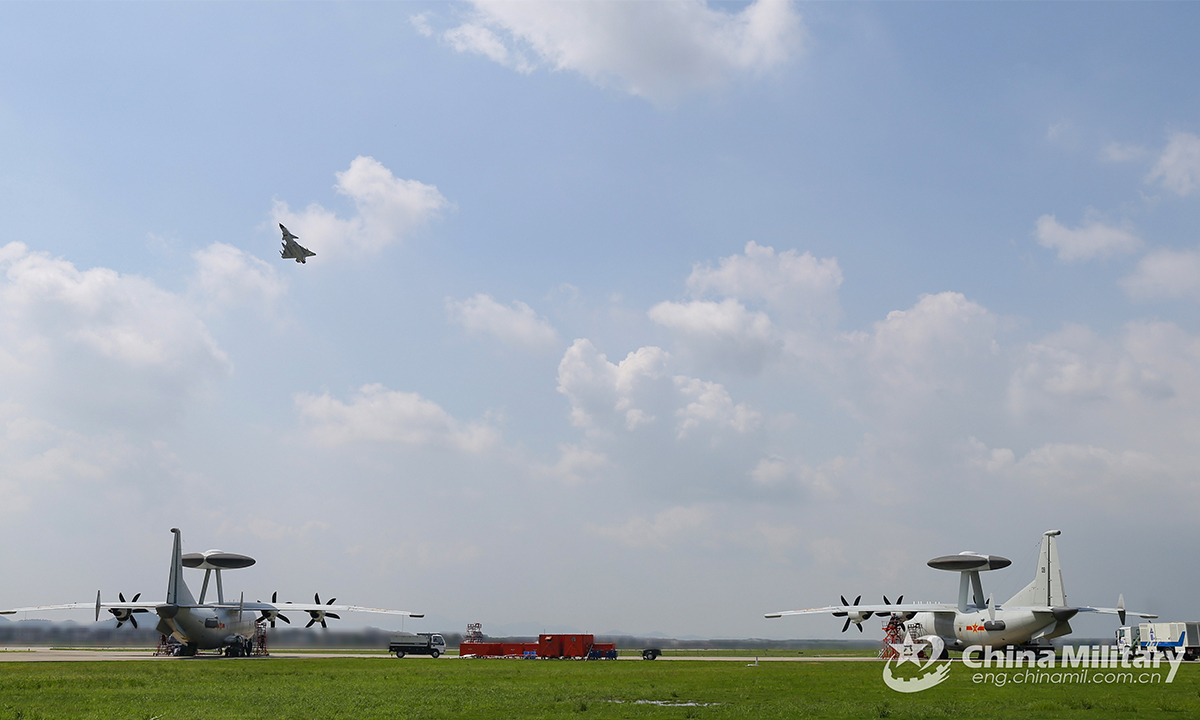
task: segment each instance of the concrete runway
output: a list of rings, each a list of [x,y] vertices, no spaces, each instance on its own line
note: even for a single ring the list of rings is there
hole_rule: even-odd
[[[152,649],[54,649],[46,647],[0,647],[0,662],[57,662],[100,661],[199,661],[225,659],[219,655],[205,654],[190,658],[154,656]],[[654,661],[708,661],[753,663],[782,662],[878,662],[876,657],[837,657],[803,656],[788,657],[682,656],[676,657],[662,656]],[[268,658],[244,658],[243,660],[341,658],[370,658],[397,661],[393,656],[352,650],[321,652],[301,652],[285,649],[272,652]],[[403,660],[428,661],[434,659],[428,656],[410,655]],[[630,660],[643,661],[640,656],[621,656],[619,660]],[[459,660],[458,656],[446,655],[439,659]]]

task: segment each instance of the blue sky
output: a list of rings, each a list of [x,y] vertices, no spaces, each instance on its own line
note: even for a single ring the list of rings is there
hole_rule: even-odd
[[[1195,8],[1185,4],[723,4],[664,3],[8,4],[0,13],[0,415],[0,538],[26,552],[5,562],[0,606],[85,599],[91,590],[157,593],[171,526],[180,526],[191,550],[219,547],[260,559],[240,580],[250,594],[306,597],[314,590],[354,602],[426,610],[439,631],[477,620],[490,627],[786,637],[833,635],[820,620],[763,621],[762,612],[825,603],[842,593],[949,598],[955,580],[923,567],[926,558],[967,549],[1013,557],[997,595],[1023,586],[1041,530],[1060,526],[1071,601],[1110,605],[1121,591],[1132,605],[1182,617],[1193,592],[1182,525],[1196,514],[1200,396],[1200,97],[1193,93]],[[303,266],[277,258],[280,220],[318,255]]]

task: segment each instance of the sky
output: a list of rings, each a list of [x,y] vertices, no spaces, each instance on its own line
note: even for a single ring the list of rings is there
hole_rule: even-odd
[[[0,5],[0,434],[0,607],[165,593],[172,527],[181,527],[185,552],[217,548],[257,558],[254,568],[229,573],[224,587],[249,599],[326,599],[427,613],[405,630],[524,632],[552,629],[700,637],[838,637],[838,618],[765,619],[763,613],[835,603],[839,595],[953,601],[958,579],[924,561],[967,550],[1011,557],[1013,566],[984,576],[985,589],[1003,601],[1029,581],[1042,531],[1057,528],[1068,601],[1157,612],[1166,620],[1195,619],[1200,583],[1187,529],[1200,513],[1200,112],[1192,4],[559,2],[466,3],[9,3]],[[278,257],[281,221],[316,255],[303,265]],[[1079,620],[1077,634],[1107,636],[1112,618]],[[393,619],[360,616],[343,622],[392,628]]]

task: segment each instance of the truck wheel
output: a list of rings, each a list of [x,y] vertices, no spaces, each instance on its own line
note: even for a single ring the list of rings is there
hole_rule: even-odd
[[[395,654],[398,659],[401,659],[405,657],[405,652],[401,650],[396,650]]]
[[[431,654],[432,658],[437,659],[440,655],[441,654],[439,650],[435,649],[434,648],[431,652]]]

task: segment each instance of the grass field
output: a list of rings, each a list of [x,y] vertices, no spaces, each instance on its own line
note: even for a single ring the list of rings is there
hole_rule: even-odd
[[[1000,687],[972,684],[970,671],[956,663],[948,679],[936,688],[906,696],[883,686],[880,664],[859,662],[763,663],[753,668],[741,662],[702,661],[606,662],[491,660],[301,659],[213,659],[155,661],[30,663],[0,663],[0,719],[71,718],[197,719],[238,718],[745,718],[1116,718],[1200,717],[1200,666],[1184,665],[1171,685],[1011,685]]]

